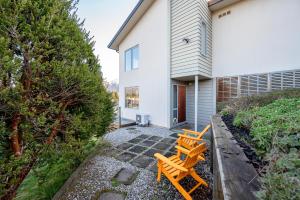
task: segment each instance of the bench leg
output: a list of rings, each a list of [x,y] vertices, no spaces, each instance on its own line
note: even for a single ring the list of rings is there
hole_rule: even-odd
[[[194,169],[191,173],[191,176],[197,181],[207,187],[208,187],[208,185],[195,171]]]

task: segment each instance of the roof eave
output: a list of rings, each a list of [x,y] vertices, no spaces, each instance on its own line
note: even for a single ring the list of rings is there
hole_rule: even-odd
[[[223,8],[235,3],[240,1],[242,0],[213,0],[209,1],[208,5],[210,10],[212,11],[216,11]]]
[[[124,22],[108,45],[108,48],[118,51],[119,49],[119,45],[142,17],[155,0],[140,0],[131,12]]]

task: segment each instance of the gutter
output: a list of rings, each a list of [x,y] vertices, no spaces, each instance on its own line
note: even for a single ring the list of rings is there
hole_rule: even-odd
[[[225,0],[219,0],[211,4],[209,4],[209,8],[211,6],[213,6],[217,4],[222,2],[223,1]]]

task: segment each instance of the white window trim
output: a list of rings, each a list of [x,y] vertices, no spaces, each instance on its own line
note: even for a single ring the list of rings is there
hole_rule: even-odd
[[[140,52],[139,51],[139,44],[138,44],[134,46],[125,50],[124,53],[124,71],[127,72],[128,72],[139,69]],[[137,68],[133,68],[133,52],[132,54],[134,48],[138,48],[138,64]],[[126,53],[129,51],[131,51],[131,63],[130,70],[126,70]]]

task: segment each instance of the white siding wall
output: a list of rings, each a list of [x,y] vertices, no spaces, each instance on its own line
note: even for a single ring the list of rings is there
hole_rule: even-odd
[[[199,92],[198,101],[198,123],[201,125],[206,125],[210,123],[210,119],[211,115],[215,114],[215,104],[214,100],[215,96],[213,92],[213,82],[214,84],[213,78],[209,80],[199,81],[199,85],[198,94]],[[195,87],[194,83],[192,83],[187,86],[187,107],[186,112],[187,122],[193,124],[194,122],[194,118],[195,92]]]
[[[300,39],[299,35],[300,31],[300,0],[245,0],[218,11],[213,14],[213,75],[215,77],[261,73],[296,69],[300,69]],[[231,14],[218,19],[218,15],[230,10]]]
[[[122,117],[123,117],[135,120],[135,115],[138,113],[150,114],[152,124],[166,127],[170,127],[169,118],[169,108],[170,102],[168,97],[170,90],[168,64],[168,22],[168,0],[160,0],[155,2],[121,44],[119,48],[120,61],[119,76],[119,90],[120,98],[119,103],[122,108]],[[129,48],[138,44],[139,46],[139,53],[140,57],[139,62],[139,69],[128,72],[124,72],[124,51]],[[133,86],[139,86],[140,102],[139,109],[131,109],[125,108],[125,87],[130,87]]]
[[[206,0],[171,0],[171,77],[174,78],[187,76],[194,75],[200,75],[208,77],[211,77],[212,70],[211,69],[211,61],[212,53],[211,42],[212,38],[211,33],[211,17],[210,12],[208,8]],[[207,37],[208,51],[207,56],[203,56],[200,52],[201,40],[201,23],[204,22],[207,24]],[[191,41],[187,45],[182,41],[185,37]]]

